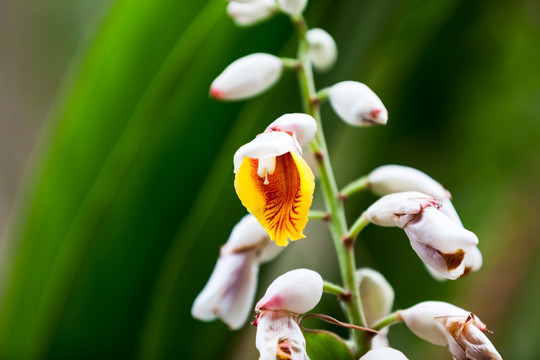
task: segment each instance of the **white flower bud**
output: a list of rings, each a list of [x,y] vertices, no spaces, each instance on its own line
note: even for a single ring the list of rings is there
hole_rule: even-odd
[[[263,92],[275,84],[282,74],[283,64],[282,59],[273,55],[262,53],[255,53],[239,59],[230,64],[213,82],[210,89],[210,95],[220,100],[239,100],[249,98],[259,94]]]
[[[337,47],[333,37],[324,30],[319,28],[314,28],[307,31],[306,36],[309,47],[309,56],[315,69],[319,71],[325,71],[331,68],[334,64],[337,58]]]
[[[424,208],[432,206],[438,206],[436,200],[431,197],[419,192],[410,191],[390,194],[379,199],[368,208],[365,213],[366,218],[371,222],[377,225],[391,227],[395,226],[403,228],[417,216]]]
[[[288,272],[275,279],[268,288],[265,294],[256,305],[256,311],[269,310],[283,310],[298,314],[303,314],[313,309],[319,303],[323,290],[323,280],[317,272],[306,269],[297,269]]]
[[[451,196],[450,192],[444,188],[441,184],[423,172],[411,167],[399,165],[384,165],[373,170],[368,176],[368,185],[375,194],[380,195],[385,195],[398,192],[413,191],[417,191],[435,198],[441,206],[440,210],[460,225],[461,221],[454,208],[450,200]]]
[[[257,327],[256,342],[256,346],[260,354],[259,360],[273,360],[280,359],[307,360],[309,359],[306,352],[306,343],[304,337],[296,319],[295,315],[287,311],[264,311],[258,314],[256,323]]]
[[[389,315],[392,309],[394,298],[394,292],[392,287],[383,275],[373,269],[367,268],[359,268],[355,274],[357,283],[360,289],[362,307],[363,307],[367,327],[371,327],[388,315]]]
[[[466,253],[464,261],[465,265],[465,270],[464,275],[465,275],[471,272],[478,271],[481,267],[483,262],[483,258],[481,253],[478,247],[474,247],[474,248]]]
[[[369,351],[363,356],[359,360],[409,360],[404,354],[399,351],[389,347],[381,347],[379,348],[373,349]]]
[[[277,8],[274,0],[255,0],[250,2],[232,1],[228,4],[227,9],[228,14],[238,26],[250,26],[261,22],[272,16],[277,10]]]
[[[411,331],[417,336],[433,344],[443,346],[447,345],[447,341],[444,334],[445,330],[441,323],[435,319],[442,316],[468,316],[469,312],[456,306],[446,302],[436,301],[426,301],[417,304],[407,309],[400,312],[401,317]]]
[[[219,318],[232,329],[237,329],[243,326],[249,316],[255,294],[259,264],[270,260],[278,254],[281,248],[275,245],[270,239],[266,232],[252,215],[246,215],[233,229],[227,242],[221,249],[219,258],[207,284],[195,300],[191,310],[192,316],[200,320],[209,321]]]
[[[362,83],[353,81],[343,81],[331,86],[328,91],[329,99],[334,110],[342,120],[354,126],[369,126],[377,124],[385,125],[388,118],[388,113],[382,102],[379,98],[369,87]]]
[[[401,311],[400,315],[405,323],[414,334],[423,339],[434,344],[442,346],[447,346],[456,360],[466,360],[470,359],[479,360],[503,360],[485,334],[486,325],[482,322],[474,315],[465,310],[445,302],[433,301],[427,301],[418,304],[408,309]]]
[[[277,0],[277,2],[281,10],[285,13],[293,16],[302,14],[306,6],[308,1],[306,0]]]
[[[265,133],[268,132],[279,131],[288,133],[295,136],[300,146],[303,147],[307,146],[315,136],[317,129],[317,125],[316,121],[312,116],[302,113],[294,113],[290,114],[285,114],[278,118],[266,128]]]

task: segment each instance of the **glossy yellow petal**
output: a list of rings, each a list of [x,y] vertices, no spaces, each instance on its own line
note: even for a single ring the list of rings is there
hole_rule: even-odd
[[[289,152],[276,157],[276,165],[273,174],[267,174],[266,178],[258,176],[258,159],[245,158],[236,174],[235,181],[235,189],[242,203],[257,219],[277,245],[284,246],[288,244],[287,239],[294,240],[304,238],[303,231],[308,220],[308,215],[312,200],[315,185],[313,173],[303,158],[296,154]]]

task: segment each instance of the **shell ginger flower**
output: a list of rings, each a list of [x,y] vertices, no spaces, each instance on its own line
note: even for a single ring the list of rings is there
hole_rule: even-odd
[[[274,131],[267,133],[262,133],[249,143],[238,149],[234,156],[235,188],[239,198],[248,211],[253,214],[266,230],[270,237],[279,247],[288,245],[287,239],[294,241],[305,237],[302,232],[307,223],[315,185],[313,173],[301,155],[301,149],[295,137],[287,132]]]

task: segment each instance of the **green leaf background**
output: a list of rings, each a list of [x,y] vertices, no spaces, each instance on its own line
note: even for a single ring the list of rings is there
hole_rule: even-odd
[[[3,231],[0,294],[0,359],[257,359],[253,326],[232,333],[221,323],[201,323],[190,317],[190,305],[205,283],[233,225],[245,212],[233,191],[232,154],[282,113],[301,111],[294,74],[287,74],[273,90],[249,102],[220,103],[208,98],[209,83],[234,59],[258,51],[294,57],[295,47],[290,21],[280,16],[254,28],[238,29],[225,14],[226,1],[114,0],[90,2],[20,0],[4,4],[3,54],[18,66],[20,108],[35,107],[34,118],[23,125],[39,131],[38,140],[26,142],[33,150],[26,171],[18,171],[17,197]],[[384,101],[390,113],[388,126],[362,129],[346,127],[325,104],[323,114],[332,158],[340,187],[385,162],[414,166],[432,175],[450,189],[464,224],[478,235],[485,262],[482,270],[456,282],[437,283],[429,277],[400,229],[367,228],[357,247],[359,263],[383,272],[396,291],[396,309],[425,300],[447,300],[477,313],[493,332],[490,337],[505,359],[539,359],[540,349],[534,335],[540,331],[539,241],[540,191],[540,6],[533,0],[514,1],[312,0],[305,15],[310,25],[327,29],[338,41],[339,59],[334,70],[316,77],[319,88],[347,79],[368,83]],[[329,235],[321,224],[309,223],[304,240],[292,244],[275,262],[262,266],[259,296],[275,276],[295,267],[307,267],[320,271],[328,280],[339,281]],[[449,359],[448,351],[419,340],[398,324],[390,331],[390,343],[412,359]],[[376,198],[364,193],[348,201],[349,222]],[[343,319],[339,305],[327,294],[316,310]],[[1,126],[21,121],[4,113]],[[6,157],[14,154],[5,138],[1,148]],[[4,82],[2,94],[11,91]],[[23,165],[28,157],[18,157]]]

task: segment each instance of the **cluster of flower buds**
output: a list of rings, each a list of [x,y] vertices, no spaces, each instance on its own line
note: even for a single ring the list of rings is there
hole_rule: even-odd
[[[287,239],[294,240],[304,238],[303,231],[306,225],[315,187],[314,176],[308,164],[302,157],[302,145],[307,145],[314,137],[317,127],[316,122],[311,116],[304,114],[285,114],[270,124],[264,133],[258,135],[254,140],[238,149],[234,156],[235,188],[238,195],[246,209],[256,217],[269,234],[271,239],[281,246],[287,246]]]
[[[450,233],[466,235],[475,246],[465,246],[469,250],[461,249],[465,252],[462,263],[459,256],[451,261],[458,262],[461,267],[450,276],[445,269],[441,272],[437,267],[430,266],[430,262],[424,261],[429,272],[437,279],[453,279],[471,272],[479,270],[482,264],[482,256],[477,246],[474,234],[464,229],[461,221],[451,201],[451,194],[441,184],[421,171],[410,167],[398,165],[384,165],[373,170],[367,177],[368,186],[375,194],[384,196],[377,205],[371,209],[370,216],[378,216],[372,211],[377,211],[380,205],[385,203],[389,212],[394,212],[393,217],[402,217],[399,224],[388,224],[383,226],[398,226],[404,228],[411,239],[411,243],[417,253],[425,253],[425,247],[418,245],[418,241],[425,244],[427,240],[422,241],[422,233],[436,235],[427,225],[433,226],[443,233],[440,241],[448,241]],[[422,193],[424,206],[420,212],[416,213],[417,204],[410,203],[406,195],[394,195],[390,197],[385,196],[400,193],[414,192]],[[438,216],[429,215],[425,217],[433,220],[420,222],[419,219],[410,226],[402,225],[411,221],[411,216],[422,213],[425,207],[430,208],[426,214],[435,214],[434,207],[446,216],[436,215]],[[404,214],[400,206],[412,205],[411,214]],[[427,198],[435,199],[435,204]],[[440,245],[434,249],[442,250]],[[448,224],[446,230],[443,224]],[[447,221],[448,217],[452,222]]]
[[[248,214],[234,227],[226,244],[222,246],[219,258],[207,284],[195,300],[191,310],[192,316],[200,320],[209,321],[219,318],[232,329],[238,329],[244,325],[251,311],[256,289],[259,265],[274,258],[282,249],[271,242],[266,232],[252,215]]]
[[[415,335],[433,344],[448,347],[455,360],[466,360],[470,359],[479,360],[502,360],[502,358],[485,334],[486,330],[486,325],[479,320],[475,315],[449,303],[436,301],[427,301],[418,304],[406,310],[402,310],[399,314],[401,318]]]
[[[317,272],[306,269],[297,269],[288,272],[275,279],[268,288],[265,294],[256,305],[257,319],[253,325],[257,325],[256,346],[260,354],[259,360],[289,359],[294,360],[308,360],[306,349],[306,343],[298,323],[300,315],[312,310],[320,301],[323,290],[323,280]]]

